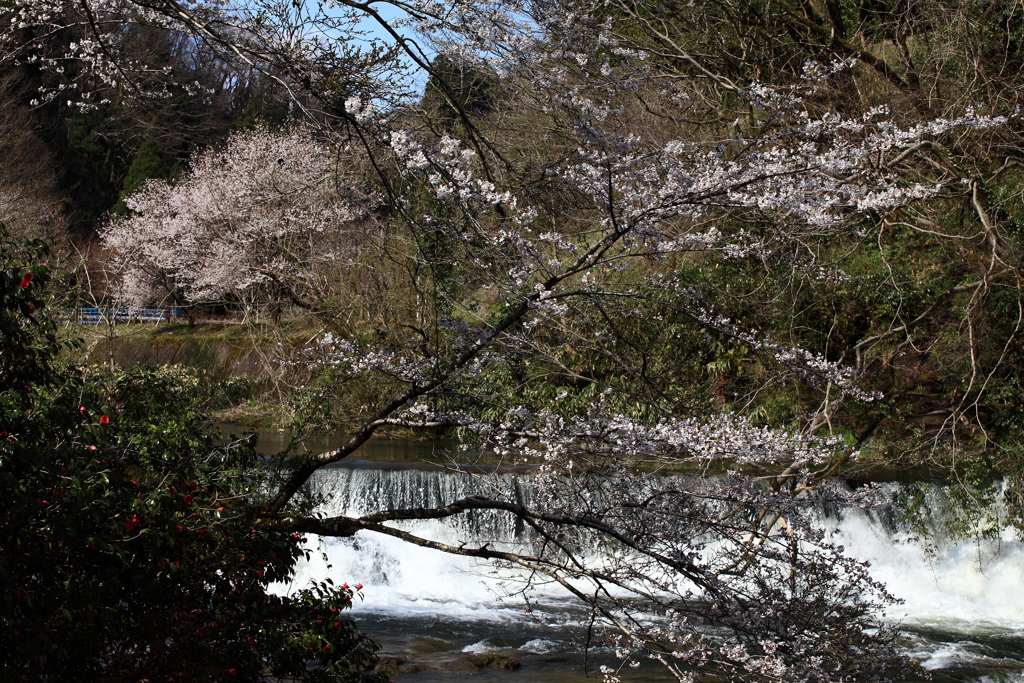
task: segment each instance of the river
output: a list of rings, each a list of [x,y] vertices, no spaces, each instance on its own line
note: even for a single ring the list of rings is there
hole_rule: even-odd
[[[278,586],[283,591],[329,575],[336,583],[363,584],[363,599],[357,601],[352,614],[382,648],[381,654],[399,671],[395,683],[433,683],[467,677],[480,681],[556,683],[593,680],[597,664],[616,664],[612,653],[595,648],[585,661],[577,646],[588,636],[580,624],[586,614],[561,591],[538,589],[526,605],[508,578],[473,560],[415,546],[379,534],[361,532],[351,539],[308,539],[312,548],[324,551],[298,567],[291,586]],[[938,526],[930,544],[921,543],[894,514],[856,512],[823,516],[821,522],[852,556],[871,562],[871,574],[904,602],[891,608],[885,618],[900,627],[903,648],[939,681],[1024,681],[1024,546],[1010,528],[983,542],[946,543]],[[489,484],[479,474],[446,472],[436,465],[448,461],[450,444],[426,441],[374,439],[358,453],[361,459],[322,471],[310,485],[327,498],[323,512],[357,514],[392,506],[430,505],[471,495]],[[463,516],[443,521],[423,521],[410,528],[437,540],[513,539],[521,532],[507,516],[470,519]],[[657,664],[649,664],[622,672],[623,681],[651,683],[671,680]],[[941,492],[926,499],[926,517],[934,522],[943,515]],[[530,474],[509,472],[489,475],[512,485]],[[459,456],[473,461],[476,472],[488,470],[486,457]],[[268,437],[262,447],[269,449],[281,446]]]

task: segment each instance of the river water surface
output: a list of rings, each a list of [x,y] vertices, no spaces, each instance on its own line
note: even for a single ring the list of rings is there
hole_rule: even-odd
[[[351,539],[308,539],[312,549],[324,551],[298,567],[290,589],[300,587],[313,578],[331,577],[336,583],[363,584],[363,599],[356,602],[352,615],[377,642],[398,673],[395,683],[429,683],[458,680],[554,683],[595,680],[598,664],[616,665],[613,654],[597,647],[584,658],[579,646],[587,640],[586,613],[560,590],[538,588],[527,601],[515,594],[518,584],[470,558],[455,557],[373,533],[361,532]],[[821,523],[855,558],[871,561],[871,574],[904,602],[890,609],[886,619],[900,627],[905,649],[938,681],[1024,681],[1024,546],[1010,529],[988,542],[942,543],[940,533],[926,546],[887,516],[854,511],[839,517],[824,516]],[[360,450],[358,460],[321,472],[311,486],[327,498],[324,511],[333,514],[360,514],[385,508],[433,505],[471,495],[496,482],[503,486],[523,486],[530,474],[517,471],[476,475],[489,469],[486,457],[459,454],[475,465],[471,473],[444,471],[452,444],[424,441],[374,439]],[[414,531],[440,541],[455,542],[479,539],[514,539],[523,532],[507,517],[416,521]],[[649,683],[671,680],[658,664],[646,663],[639,668],[622,670],[622,680]],[[264,435],[263,449],[281,448],[271,435]],[[942,499],[930,500],[935,519],[941,516]]]

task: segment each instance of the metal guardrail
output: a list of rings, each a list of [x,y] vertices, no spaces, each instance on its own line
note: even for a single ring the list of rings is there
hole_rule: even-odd
[[[177,321],[183,321],[189,317],[184,309],[180,307],[171,307],[167,308],[157,307],[140,309],[83,307],[78,309],[68,309],[62,312],[61,316],[66,323],[77,324],[153,323]],[[193,321],[198,322],[214,322],[224,324],[238,324],[241,320],[241,316],[235,315],[218,315],[198,313],[193,315]]]
[[[128,308],[83,308],[66,311],[64,317],[69,322],[81,324],[105,324],[127,322],[165,322],[177,316],[175,309],[151,308],[133,310]]]

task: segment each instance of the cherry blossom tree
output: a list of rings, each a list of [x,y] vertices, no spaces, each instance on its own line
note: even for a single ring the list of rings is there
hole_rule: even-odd
[[[282,461],[273,493],[251,513],[260,529],[344,537],[368,530],[521,570],[524,583],[548,576],[588,605],[623,659],[655,658],[683,682],[703,672],[730,678],[856,681],[900,677],[910,668],[878,614],[893,598],[812,523],[821,505],[872,505],[871,491],[851,493],[830,479],[857,454],[869,430],[846,439],[832,425],[839,411],[880,401],[863,356],[878,340],[907,330],[897,324],[838,353],[826,344],[817,349],[728,315],[730,295],[687,273],[741,264],[768,277],[780,264],[800,284],[826,286],[849,278],[821,249],[869,249],[864,224],[940,196],[951,182],[976,187],[942,164],[908,165],[927,150],[957,146],[1008,125],[1010,116],[966,107],[948,116],[905,122],[883,105],[840,114],[827,107],[828,84],[855,66],[848,58],[827,64],[808,61],[801,77],[786,84],[739,83],[707,71],[673,75],[656,61],[697,63],[692,56],[624,41],[600,3],[400,2],[403,19],[387,22],[372,3],[120,3],[81,3],[89,39],[47,66],[74,59],[86,74],[110,84],[134,78],[118,59],[116,29],[134,21],[169,25],[279,79],[323,138],[359,160],[391,212],[384,238],[420,297],[416,318],[390,336],[325,333],[294,360],[325,378],[316,390],[328,405],[337,388],[357,379],[379,386],[379,401],[345,426],[351,437],[341,448]],[[339,237],[365,224],[373,193],[356,193],[326,151],[301,137],[261,131],[194,158],[190,174],[174,185],[151,183],[128,202],[136,216],[111,226],[104,237],[123,261],[135,301],[151,298],[153,277],[161,274],[196,301],[263,289],[303,306],[325,288],[309,276],[311,259],[348,259]],[[317,471],[355,454],[376,431],[395,426],[411,429],[450,428],[513,463],[537,466],[536,493],[527,503],[496,485],[493,497],[457,499],[434,509],[379,510],[356,518],[299,515],[294,504]],[[784,429],[759,426],[742,410],[716,411],[679,398],[673,365],[715,343],[742,346],[764,369],[770,383],[810,394],[821,407]],[[348,48],[338,46],[363,21],[375,22],[393,42],[348,59],[404,53],[394,69],[420,68],[460,120],[440,134],[417,124],[391,70],[351,84],[338,76]],[[452,85],[431,64],[431,51],[465,62],[485,61],[508,96],[531,102],[529,139],[498,133],[460,106]],[[537,542],[511,548],[485,543],[442,544],[403,529],[399,521],[452,517],[475,510],[515,516],[534,531]],[[17,32],[54,25],[69,9],[56,3],[16,3]],[[643,335],[658,335],[674,352],[654,358]],[[543,375],[558,378],[558,394],[533,393]],[[1000,248],[995,245],[982,288],[995,281]],[[17,48],[32,60],[36,43],[25,37]],[[717,480],[679,475],[709,470],[723,473]]]
[[[177,182],[151,181],[128,199],[130,217],[112,220],[102,235],[105,246],[113,252],[112,270],[121,276],[116,288],[124,300],[136,307],[171,296],[183,304],[240,301],[250,308],[263,304],[278,312],[287,304],[309,309],[326,299],[331,287],[323,264],[345,263],[357,253],[368,225],[373,196],[361,193],[341,171],[346,161],[302,131],[280,134],[261,129],[233,135],[223,147],[194,155],[188,174]]]
[[[269,509],[279,510],[318,469],[349,456],[381,427],[457,427],[514,463],[539,463],[538,496],[526,507],[511,492],[488,500],[464,499],[434,510],[385,510],[359,518],[281,519],[282,526],[332,537],[369,529],[430,547],[491,559],[552,577],[618,630],[623,658],[650,657],[663,662],[683,681],[704,668],[729,676],[765,675],[827,681],[840,669],[852,680],[868,679],[902,667],[887,630],[871,630],[871,614],[892,600],[861,566],[845,557],[811,523],[821,504],[866,505],[828,480],[840,464],[857,455],[844,441],[756,428],[740,416],[721,415],[704,420],[678,416],[667,401],[647,407],[646,420],[630,416],[630,393],[643,370],[621,363],[619,377],[631,376],[585,408],[529,408],[487,382],[524,356],[568,377],[582,375],[544,338],[558,325],[593,334],[607,354],[618,354],[617,331],[627,318],[655,311],[753,347],[779,373],[848,401],[873,402],[879,394],[856,385],[857,370],[743,327],[716,312],[693,285],[631,264],[669,258],[772,259],[772,249],[749,233],[718,230],[731,212],[754,210],[805,229],[844,234],[858,212],[895,207],[935,193],[939,187],[905,182],[878,162],[934,136],[1001,125],[1004,119],[968,113],[960,118],[902,130],[875,113],[863,117],[811,116],[794,94],[759,88],[750,98],[791,123],[707,145],[674,141],[659,145],[609,134],[593,122],[580,134],[579,157],[559,170],[560,178],[589,200],[595,215],[586,232],[539,228],[539,210],[476,173],[476,155],[448,137],[428,146],[399,131],[391,139],[396,157],[436,198],[431,214],[412,218],[450,233],[448,261],[460,264],[462,277],[500,297],[502,314],[459,305],[458,291],[446,290],[448,314],[428,342],[383,349],[329,336],[310,352],[311,367],[330,367],[343,377],[370,376],[396,384],[395,396],[357,426],[345,447],[309,458],[290,473]],[[519,515],[544,541],[527,551],[445,546],[387,524],[402,520],[442,517],[483,509]],[[649,474],[650,469],[730,470],[726,479],[712,482]],[[658,606],[664,622],[646,624],[619,589]],[[710,623],[728,626],[735,637],[723,639],[707,630]],[[583,121],[594,103],[578,103]],[[633,302],[624,312],[612,308],[622,299]],[[567,541],[565,528],[583,531]]]

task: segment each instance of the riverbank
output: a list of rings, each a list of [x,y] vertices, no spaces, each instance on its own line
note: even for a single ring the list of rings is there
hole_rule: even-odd
[[[97,325],[67,324],[63,329],[68,336],[82,341],[72,353],[77,362],[114,371],[141,366],[167,367],[176,366],[196,375],[206,382],[244,381],[248,389],[229,405],[216,406],[211,413],[216,422],[233,424],[237,430],[277,430],[292,425],[295,416],[285,403],[296,388],[308,383],[309,375],[303,368],[285,362],[294,348],[307,342],[319,332],[304,321],[297,320],[275,327],[265,324],[244,324],[217,322],[199,322],[194,325],[174,322]]]
[[[220,382],[243,379],[248,383],[248,390],[229,405],[216,406],[211,412],[211,419],[229,431],[257,431],[263,443],[273,443],[276,450],[282,450],[286,441],[285,433],[295,425],[300,416],[296,398],[299,391],[311,381],[311,375],[304,367],[290,362],[295,350],[306,345],[323,331],[308,318],[287,319],[277,326],[266,323],[244,324],[217,322],[199,322],[192,326],[176,322],[99,325],[67,325],[64,331],[83,340],[75,354],[79,361],[96,366],[127,368],[138,366],[179,366],[197,372],[207,381]],[[835,474],[855,486],[873,482],[921,481],[930,482],[949,482],[951,473],[946,464],[929,460],[913,462],[890,458],[884,449],[868,447],[859,457],[843,465]],[[452,434],[443,430],[424,431],[387,427],[377,430],[380,439],[412,439],[438,443],[452,439]],[[364,414],[357,410],[383,400],[385,394],[365,384],[357,388],[360,405],[350,405],[350,414],[337,414],[330,416],[339,422]],[[310,450],[327,450],[341,445],[340,437],[318,436],[303,447]],[[672,468],[672,473],[697,473],[696,467]],[[723,474],[729,465],[725,462],[709,474]]]

